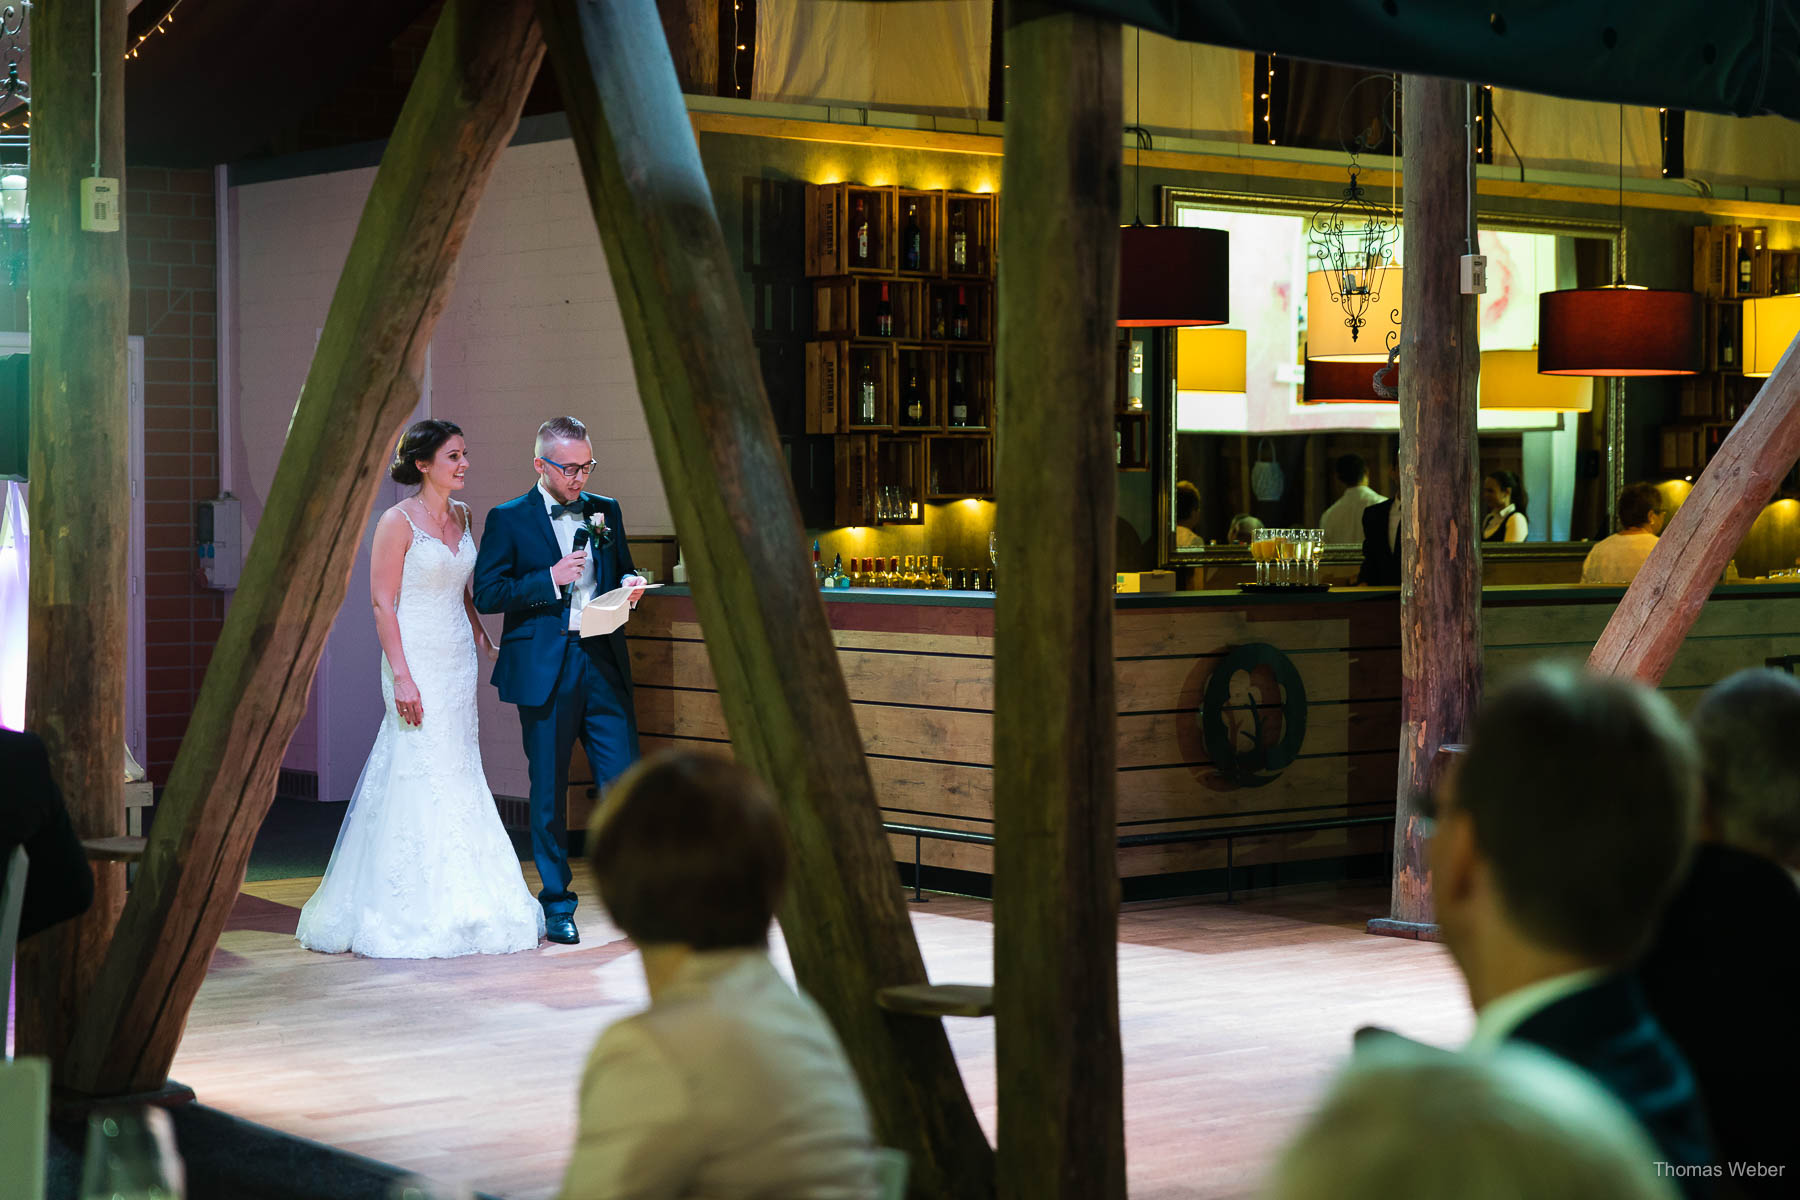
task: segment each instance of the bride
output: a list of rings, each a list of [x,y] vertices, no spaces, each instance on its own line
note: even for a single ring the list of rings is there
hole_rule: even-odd
[[[458,425],[428,418],[408,428],[388,469],[396,482],[419,485],[419,493],[388,510],[378,522],[371,552],[371,594],[383,659],[384,719],[351,801],[322,883],[301,912],[296,937],[309,950],[387,958],[424,958],[533,949],[544,932],[543,910],[528,887],[485,778],[479,750],[476,699],[478,648],[492,659],[497,652],[475,613],[468,589],[477,554],[467,506],[450,498],[463,485],[469,457]]]

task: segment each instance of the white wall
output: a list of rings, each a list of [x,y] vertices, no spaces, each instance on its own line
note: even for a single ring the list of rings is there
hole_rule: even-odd
[[[478,531],[489,508],[531,486],[532,439],[541,420],[566,412],[588,423],[599,467],[589,488],[618,497],[631,535],[671,534],[673,524],[636,391],[628,343],[571,143],[565,140],[509,148],[502,156],[462,252],[456,287],[431,344],[429,397],[422,410],[463,427],[473,461],[463,498],[475,511]],[[243,450],[234,480],[251,530],[261,513],[293,409],[375,171],[366,169],[234,187],[236,420]],[[306,721],[293,740],[286,766],[321,772],[321,799],[346,799],[374,734],[366,694],[379,686],[368,597],[353,583],[332,638]],[[492,790],[520,797],[529,791],[516,714],[484,681],[480,693],[483,757]],[[366,580],[366,563],[352,577]],[[488,619],[497,638],[499,618]]]

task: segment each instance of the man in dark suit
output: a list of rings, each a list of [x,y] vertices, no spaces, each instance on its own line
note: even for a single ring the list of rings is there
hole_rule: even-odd
[[[85,913],[93,901],[94,885],[92,871],[52,776],[46,748],[35,734],[0,729],[0,779],[6,780],[5,800],[0,805],[0,883],[4,882],[14,847],[24,846],[28,860],[17,938],[22,941],[50,926]],[[0,982],[9,964],[0,961]]]
[[[1401,568],[1398,544],[1398,527],[1392,519],[1398,503],[1397,496],[1366,507],[1361,514],[1363,534],[1363,561],[1358,581],[1362,586],[1398,586],[1401,581]]]
[[[1584,1069],[1617,1096],[1644,1126],[1670,1169],[1664,1173],[1691,1195],[1708,1195],[1715,1164],[1699,1094],[1687,1063],[1652,1015],[1628,966],[1642,949],[1690,853],[1699,795],[1698,754],[1691,736],[1662,696],[1631,681],[1589,676],[1561,667],[1537,669],[1489,697],[1479,714],[1466,750],[1432,799],[1435,828],[1430,846],[1433,898],[1442,935],[1465,978],[1477,1016],[1472,1050],[1515,1040],[1535,1044]]]
[[[1800,1179],[1800,1154],[1796,1153],[1794,1088],[1800,1077],[1800,1029],[1793,1016],[1800,999],[1800,888],[1792,872],[1800,858],[1800,679],[1771,669],[1740,672],[1708,690],[1690,721],[1702,751],[1704,786],[1701,844],[1637,972],[1651,1009],[1692,1064],[1723,1162],[1744,1165],[1732,1179],[1746,1195],[1793,1195]]]
[[[571,416],[546,421],[537,434],[534,463],[540,481],[522,496],[493,508],[485,523],[473,579],[473,596],[479,612],[504,614],[503,631],[493,680],[502,700],[518,706],[529,767],[531,834],[549,940],[567,944],[579,942],[562,810],[570,753],[578,737],[601,786],[622,774],[639,755],[628,653],[623,628],[585,640],[578,635],[582,607],[593,597],[635,583],[634,607],[644,584],[632,564],[618,501],[581,490],[595,464],[585,427]]]

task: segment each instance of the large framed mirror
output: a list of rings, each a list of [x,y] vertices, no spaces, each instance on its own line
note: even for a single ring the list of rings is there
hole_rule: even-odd
[[[1159,476],[1163,564],[1190,567],[1243,563],[1250,534],[1259,526],[1326,530],[1326,561],[1349,566],[1361,561],[1363,509],[1397,493],[1399,406],[1375,392],[1398,382],[1382,370],[1399,311],[1404,259],[1400,241],[1354,343],[1345,337],[1345,313],[1325,289],[1308,241],[1319,200],[1232,195],[1170,188],[1163,193],[1166,222],[1226,229],[1231,236],[1230,326],[1155,332],[1146,346],[1167,398]],[[1481,251],[1488,259],[1488,289],[1479,306],[1483,361],[1479,448],[1484,528],[1496,557],[1551,561],[1584,555],[1587,542],[1612,532],[1611,502],[1620,484],[1620,406],[1613,381],[1538,376],[1535,366],[1539,293],[1608,282],[1618,250],[1618,227],[1598,222],[1486,214],[1479,218]]]

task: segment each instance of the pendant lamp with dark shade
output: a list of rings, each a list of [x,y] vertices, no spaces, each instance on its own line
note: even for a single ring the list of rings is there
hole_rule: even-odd
[[[1700,369],[1702,298],[1693,292],[1614,286],[1546,292],[1540,295],[1538,369],[1541,374],[1622,377],[1693,375]]]
[[[1310,405],[1350,403],[1357,404],[1397,404],[1397,398],[1381,396],[1375,389],[1375,374],[1386,369],[1385,363],[1362,361],[1342,361],[1310,359],[1305,364],[1301,403]],[[1397,391],[1399,379],[1399,364],[1382,382]]]
[[[1162,327],[1218,325],[1229,322],[1229,263],[1228,234],[1222,230],[1181,226],[1149,226],[1134,224],[1120,229],[1120,276],[1118,325],[1124,327]]]

